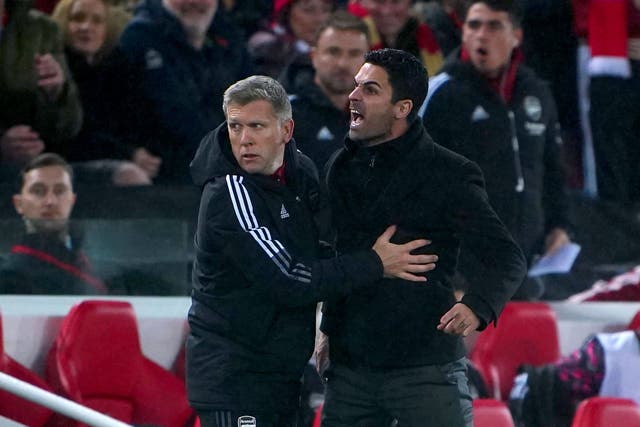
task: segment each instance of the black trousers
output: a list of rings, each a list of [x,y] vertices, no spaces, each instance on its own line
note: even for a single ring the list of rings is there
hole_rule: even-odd
[[[216,411],[197,411],[200,421],[201,427],[296,427],[297,423],[297,415],[295,411],[282,413],[270,412],[240,411],[233,411],[220,410]]]
[[[613,77],[592,77],[590,84],[590,118],[594,148],[598,194],[601,199],[627,204],[640,202],[640,61],[632,61],[632,77],[628,79]]]
[[[359,369],[354,370],[341,365],[332,366],[327,374],[326,394],[322,417],[322,427],[388,427],[392,425],[399,427],[473,427],[472,400],[466,375],[466,363],[464,358],[444,365],[436,365],[379,372],[375,372]]]

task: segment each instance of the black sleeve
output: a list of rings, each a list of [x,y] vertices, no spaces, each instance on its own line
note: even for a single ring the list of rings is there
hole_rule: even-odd
[[[461,238],[461,250],[468,251],[469,258],[473,260],[475,270],[472,275],[468,275],[469,289],[461,302],[470,307],[485,325],[496,321],[504,306],[510,299],[522,281],[526,272],[526,263],[522,252],[489,204],[481,171],[475,163],[469,161],[461,167],[451,192],[450,208],[453,215],[453,227],[458,230]]]
[[[204,233],[199,230],[195,245],[201,250],[212,248],[222,254],[248,282],[264,288],[266,294],[279,304],[286,306],[301,306],[327,299],[333,299],[350,293],[352,289],[373,283],[382,278],[383,268],[380,259],[372,249],[325,260],[302,259],[294,248],[285,245],[272,219],[275,215],[269,213],[265,204],[250,186],[245,185],[241,177],[229,175],[204,189],[211,192],[210,196],[204,195],[201,207],[200,222],[205,218]]]

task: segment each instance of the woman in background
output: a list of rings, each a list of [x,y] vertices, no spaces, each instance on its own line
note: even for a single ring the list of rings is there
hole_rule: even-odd
[[[66,156],[71,161],[84,163],[74,165],[80,182],[84,181],[101,183],[111,178],[115,184],[148,184],[157,173],[161,160],[151,155],[145,148],[137,147],[134,141],[127,140],[127,118],[118,114],[126,109],[122,107],[126,99],[128,79],[121,72],[124,59],[117,47],[118,38],[131,16],[123,9],[112,5],[103,0],[60,0],[53,13],[53,17],[61,28],[65,43],[65,52],[70,71],[79,89],[84,115],[83,126]]]

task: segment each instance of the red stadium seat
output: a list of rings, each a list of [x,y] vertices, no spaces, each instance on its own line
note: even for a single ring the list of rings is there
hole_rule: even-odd
[[[470,358],[477,367],[487,384],[488,390],[496,398],[500,400],[507,400],[518,367],[523,364],[540,365],[555,362],[560,356],[556,315],[549,306],[543,303],[523,302],[512,302],[507,304],[498,321],[497,327],[490,326],[480,334],[470,354]]]
[[[63,321],[57,337],[47,359],[47,377],[51,385],[61,394],[79,403],[123,421],[134,424],[146,424],[165,427],[182,427],[193,423],[194,414],[187,401],[184,383],[167,370],[145,357],[141,350],[136,319],[132,306],[128,302],[110,301],[84,301],[72,308]],[[75,427],[78,423],[68,420],[55,425]]]
[[[628,399],[604,397],[593,397],[585,400],[578,406],[571,427],[640,427],[640,407],[633,401]]]
[[[514,427],[514,423],[510,412],[505,403],[494,399],[475,399],[473,403],[474,427]]]
[[[42,427],[52,417],[52,411],[45,407],[36,404],[4,391],[0,390],[0,416],[10,419],[31,427]],[[52,390],[41,378],[24,366],[14,360],[4,352],[2,329],[2,320],[0,317],[0,371],[48,391]]]

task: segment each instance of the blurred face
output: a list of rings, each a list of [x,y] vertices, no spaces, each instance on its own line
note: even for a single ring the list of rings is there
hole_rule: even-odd
[[[29,171],[25,176],[23,186],[20,193],[13,196],[14,208],[25,220],[30,230],[41,232],[50,232],[61,231],[65,229],[77,196],[73,192],[70,178],[65,169],[60,166],[48,166]]]
[[[342,31],[329,27],[322,32],[312,53],[312,61],[315,71],[315,83],[329,94],[347,94],[353,90],[354,84],[353,77],[362,65],[364,61],[364,55],[368,50],[368,43],[365,35],[357,31]]]
[[[218,6],[218,0],[163,0],[165,7],[175,15],[182,24],[188,34],[194,37],[203,37],[206,33],[212,21]]]
[[[522,37],[522,31],[514,27],[506,12],[491,10],[485,3],[476,3],[468,10],[466,19],[463,28],[463,44],[469,54],[471,62],[478,71],[487,77],[493,78],[499,76],[509,62],[514,48],[519,44]]]
[[[409,18],[409,12],[411,4],[411,0],[362,0],[362,4],[368,11],[380,35],[385,39],[395,39],[408,20]]]
[[[251,174],[271,175],[282,165],[286,143],[291,139],[293,131],[293,123],[291,119],[282,122],[277,118],[271,105],[268,101],[258,100],[242,106],[230,103],[227,107],[227,123],[232,151],[235,158],[242,169]]]
[[[71,48],[88,58],[92,58],[104,44],[106,37],[107,27],[106,23],[107,13],[106,5],[100,0],[76,0],[72,5],[69,12],[68,29],[68,42]]]
[[[356,86],[349,96],[351,118],[349,132],[349,137],[355,141],[361,141],[368,145],[375,145],[393,139],[393,125],[396,114],[396,106],[392,101],[392,91],[387,72],[381,67],[366,63],[360,69],[355,77]]]
[[[294,0],[290,11],[289,20],[289,25],[295,37],[311,45],[313,43],[316,34],[320,27],[328,18],[332,9],[332,4],[331,0]]]

